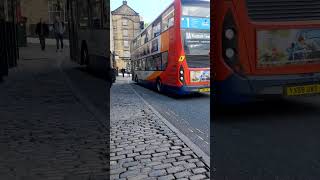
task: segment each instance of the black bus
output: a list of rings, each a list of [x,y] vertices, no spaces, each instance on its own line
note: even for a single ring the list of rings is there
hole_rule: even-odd
[[[113,68],[112,61],[110,57],[110,45],[109,47],[110,39],[110,10],[109,0],[68,0],[67,3],[68,17],[69,27],[70,53],[71,59],[81,65],[85,65],[87,67],[91,70],[94,70],[97,74],[101,75],[108,80],[112,82],[114,78],[113,77]]]

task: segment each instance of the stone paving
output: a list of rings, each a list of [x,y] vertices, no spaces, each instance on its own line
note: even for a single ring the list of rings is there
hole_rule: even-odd
[[[129,78],[118,77],[117,83],[111,88],[111,121],[110,156],[110,169],[111,179],[126,179],[130,180],[151,179],[167,180],[174,179],[189,179],[193,180],[206,179],[210,177],[209,169],[199,157],[178,137],[176,133],[169,129],[153,111],[149,108],[144,103],[134,92],[131,86],[128,82]]]
[[[108,166],[109,168],[107,149],[107,131],[101,123],[84,106],[74,94],[66,82],[65,77],[59,69],[58,62],[67,56],[68,50],[63,53],[55,53],[53,48],[48,47],[46,52],[40,52],[38,47],[21,48],[21,59],[19,62],[19,67],[11,70],[10,75],[0,86],[0,180],[61,180],[108,179]]]

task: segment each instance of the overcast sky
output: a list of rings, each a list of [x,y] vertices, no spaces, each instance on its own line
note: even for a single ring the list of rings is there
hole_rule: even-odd
[[[173,1],[174,0],[127,0],[129,6],[138,13],[140,14],[140,15],[146,23],[150,23],[162,13]],[[122,5],[123,0],[111,0],[111,11],[115,10],[117,8]]]

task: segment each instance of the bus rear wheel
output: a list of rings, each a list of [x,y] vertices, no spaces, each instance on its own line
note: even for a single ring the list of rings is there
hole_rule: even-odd
[[[157,79],[156,84],[156,88],[157,92],[161,93],[162,91],[162,83],[160,79]]]

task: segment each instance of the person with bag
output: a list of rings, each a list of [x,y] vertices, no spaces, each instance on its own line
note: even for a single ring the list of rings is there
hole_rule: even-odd
[[[64,22],[61,21],[59,17],[60,16],[57,16],[55,21],[53,25],[54,34],[56,39],[56,45],[57,47],[56,52],[58,52],[59,48],[59,42],[61,45],[61,53],[62,51],[64,46],[63,41],[63,37],[65,30],[65,26]]]

